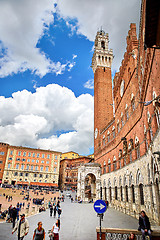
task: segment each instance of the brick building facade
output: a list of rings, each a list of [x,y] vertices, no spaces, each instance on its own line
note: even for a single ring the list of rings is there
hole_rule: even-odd
[[[5,157],[4,161],[5,165],[3,174],[2,183],[7,184],[29,186],[56,187],[58,187],[59,175],[59,167],[61,152],[52,151],[48,150],[37,149],[24,147],[12,146],[7,144],[7,149],[5,153]],[[4,144],[1,144],[1,151]]]
[[[78,171],[78,167],[81,166],[86,163],[94,161],[93,160],[93,158],[82,156],[84,157],[80,157],[73,159],[62,159],[60,162],[59,178],[60,182],[60,187],[62,190],[65,189],[77,189]]]
[[[0,183],[1,185],[2,181],[5,165],[6,160],[8,149],[8,147],[9,145],[5,143],[0,143]]]
[[[136,31],[136,25],[132,23],[126,39],[127,43],[126,51],[119,71],[115,74],[112,88],[111,68],[113,53],[108,47],[108,35],[101,31],[97,33],[95,44],[95,50],[92,61],[92,67],[94,74],[94,127],[95,135],[94,150],[95,162],[101,163],[101,181],[103,192],[103,198],[109,200],[111,206],[134,217],[138,218],[140,210],[145,210],[152,221],[160,224],[160,146],[160,115],[159,111],[160,103],[160,50],[155,46],[149,48],[145,45],[146,17],[146,0],[142,0],[141,11],[141,16],[139,30],[139,38],[137,38]]]

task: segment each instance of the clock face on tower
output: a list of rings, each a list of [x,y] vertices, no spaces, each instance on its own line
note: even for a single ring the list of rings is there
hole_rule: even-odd
[[[96,127],[95,132],[95,140],[97,138],[98,134],[98,129]]]
[[[120,86],[120,95],[122,98],[124,91],[124,87],[125,83],[123,79]]]

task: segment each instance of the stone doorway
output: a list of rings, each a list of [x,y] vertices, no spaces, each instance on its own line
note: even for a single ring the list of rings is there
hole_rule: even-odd
[[[87,200],[90,201],[94,201],[92,200],[96,198],[96,178],[94,174],[87,174],[87,176],[85,178],[85,198],[89,199]]]
[[[87,163],[78,168],[78,179],[77,190],[77,194],[78,200],[81,200],[85,202],[94,201],[98,199],[100,199],[100,165],[97,163]]]

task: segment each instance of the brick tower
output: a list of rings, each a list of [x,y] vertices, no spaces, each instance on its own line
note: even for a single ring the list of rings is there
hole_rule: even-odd
[[[105,127],[113,118],[113,108],[112,87],[111,66],[113,58],[113,53],[112,49],[108,50],[108,44],[109,40],[108,38],[108,34],[104,34],[106,33],[102,30],[98,32],[97,33],[95,41],[95,48],[92,60],[92,67],[94,74],[94,124],[95,142],[94,147],[95,145],[95,150],[98,149],[98,145],[100,140],[100,133]]]

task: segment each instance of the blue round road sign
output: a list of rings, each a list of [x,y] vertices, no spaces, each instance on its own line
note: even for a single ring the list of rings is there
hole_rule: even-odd
[[[107,208],[105,201],[101,200],[97,200],[94,204],[94,209],[97,213],[101,214],[105,212]]]

